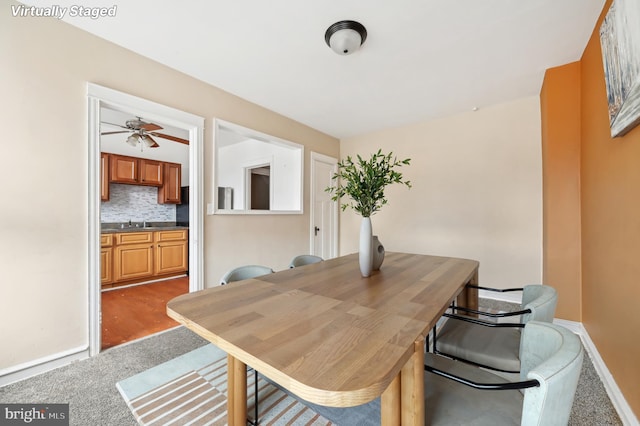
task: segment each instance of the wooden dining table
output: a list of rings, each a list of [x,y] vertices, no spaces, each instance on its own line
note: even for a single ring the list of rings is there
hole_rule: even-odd
[[[310,402],[331,407],[353,407],[380,398],[382,425],[424,425],[424,364],[425,337],[454,299],[461,306],[477,308],[477,290],[465,287],[466,283],[477,284],[479,263],[473,260],[404,253],[387,253],[382,267],[366,279],[360,275],[357,253],[179,296],[167,304],[167,315],[227,352],[228,366],[228,424],[245,426],[247,413],[247,364],[290,392]]]

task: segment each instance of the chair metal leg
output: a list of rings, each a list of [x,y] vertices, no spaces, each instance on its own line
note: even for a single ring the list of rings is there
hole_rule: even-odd
[[[436,336],[436,326],[434,326],[433,331],[433,350],[432,350],[434,354],[437,353],[436,342],[437,337]]]
[[[253,420],[249,418],[247,418],[247,423],[253,426],[258,426],[259,422],[258,415],[258,374],[257,370],[254,369],[254,416]]]
[[[254,383],[254,417],[255,425],[258,425],[258,374],[257,370],[254,369],[255,376]]]

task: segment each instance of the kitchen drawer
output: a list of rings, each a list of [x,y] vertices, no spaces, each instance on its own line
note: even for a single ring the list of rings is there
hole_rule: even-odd
[[[101,247],[109,247],[113,245],[113,234],[101,234]]]
[[[156,242],[174,241],[181,240],[187,240],[187,229],[180,229],[178,230],[156,231]]]
[[[116,244],[119,245],[131,244],[148,243],[153,243],[153,232],[131,232],[129,233],[120,233],[116,234]]]

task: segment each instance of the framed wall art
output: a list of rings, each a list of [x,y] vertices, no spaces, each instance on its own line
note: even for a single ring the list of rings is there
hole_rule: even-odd
[[[640,123],[640,24],[640,0],[614,0],[600,28],[600,37],[607,94],[610,125],[612,137],[622,136]]]

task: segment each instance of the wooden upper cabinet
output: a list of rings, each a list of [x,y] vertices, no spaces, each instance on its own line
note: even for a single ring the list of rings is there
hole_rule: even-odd
[[[110,154],[110,181],[116,183],[121,183],[138,184],[138,159],[136,158],[112,154]]]
[[[116,183],[135,184],[139,185],[162,186],[164,178],[163,162],[159,161],[125,156],[113,154],[109,154],[109,158],[111,172],[110,181]]]
[[[163,184],[163,163],[159,161],[150,160],[146,159],[139,159],[140,177],[140,184],[160,186]]]
[[[101,175],[101,201],[109,201],[109,154],[105,153],[101,153],[101,161],[100,165]]]
[[[164,182],[158,191],[158,203],[163,204],[181,204],[181,164],[173,163],[163,163],[164,171]]]

